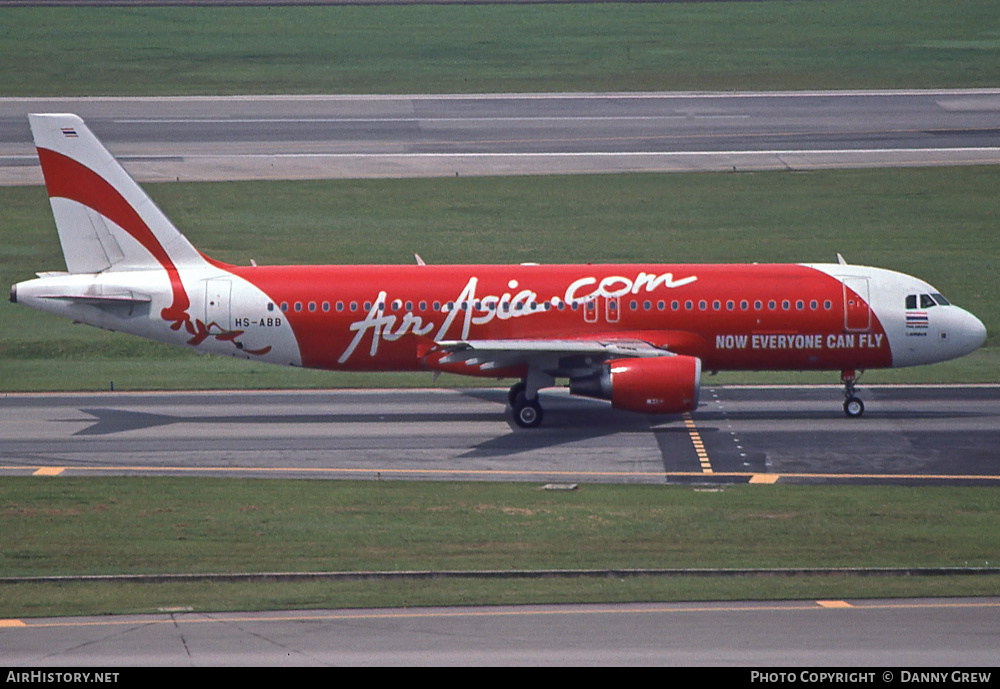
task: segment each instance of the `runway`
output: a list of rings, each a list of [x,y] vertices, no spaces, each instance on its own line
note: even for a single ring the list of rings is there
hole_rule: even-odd
[[[1000,89],[959,90],[724,93],[652,93],[345,96],[0,98],[0,184],[36,184],[42,182],[25,115],[31,112],[72,112],[79,113],[139,181],[317,178],[785,169],[801,170],[835,167],[992,164],[1000,163]]]
[[[953,681],[990,681],[998,658],[996,622],[1000,599],[901,599],[653,604],[280,611],[256,613],[187,613],[0,621],[0,642],[6,667],[84,666],[99,672],[117,671],[116,682],[130,680],[128,666],[515,666],[732,666],[745,668],[747,682],[752,671],[795,666],[793,681],[820,682],[819,670],[847,666],[858,667],[865,676],[849,680],[878,683],[911,682],[916,667],[942,670]],[[968,674],[953,669],[971,666]]]
[[[903,386],[862,388],[868,410],[860,420],[844,417],[839,387],[706,387],[702,389],[702,406],[690,416],[653,417],[612,410],[607,403],[571,397],[558,388],[541,393],[547,419],[542,429],[520,430],[511,421],[504,389],[452,389],[170,393],[12,394],[0,398],[0,470],[3,475],[78,476],[147,475],[386,480],[461,480],[494,481],[729,484],[734,483],[842,483],[996,485],[1000,477],[1000,386],[943,387]]]

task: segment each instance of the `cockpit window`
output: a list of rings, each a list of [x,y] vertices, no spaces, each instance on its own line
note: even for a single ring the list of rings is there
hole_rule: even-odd
[[[951,304],[941,294],[937,293],[930,294],[914,295],[916,294],[907,295],[905,299],[905,308],[908,310],[913,310],[918,308],[918,300],[920,309],[926,309],[937,305],[948,306]]]

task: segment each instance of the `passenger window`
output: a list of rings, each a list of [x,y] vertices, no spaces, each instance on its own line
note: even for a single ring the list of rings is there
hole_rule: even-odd
[[[920,300],[921,308],[929,308],[935,306],[936,302],[932,299],[930,295],[922,294],[920,296]]]

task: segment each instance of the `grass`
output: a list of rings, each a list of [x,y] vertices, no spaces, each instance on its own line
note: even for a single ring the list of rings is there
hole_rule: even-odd
[[[353,571],[620,568],[921,567],[984,567],[997,562],[1000,539],[994,527],[997,491],[987,488],[733,486],[716,493],[681,487],[586,485],[574,492],[549,493],[529,484],[308,481],[152,478],[7,478],[0,485],[0,511],[4,524],[0,576],[132,573],[219,573],[261,571]],[[821,597],[835,591],[861,596],[903,591],[908,595],[943,595],[996,593],[996,576],[977,576],[899,581],[858,581],[845,577],[765,580],[688,578],[611,581],[564,578],[555,581],[339,582],[292,584],[0,584],[0,617],[38,615],[152,611],[162,606],[191,605],[203,610],[271,608],[631,600],[689,600],[746,597]]]
[[[5,8],[0,11],[0,93],[7,95],[173,95],[196,94],[481,92],[799,89],[994,86],[1000,81],[1000,38],[996,32],[997,1],[971,0],[956,6],[931,0],[881,0],[863,3],[813,1],[802,2],[506,5],[184,8]]]
[[[153,198],[204,253],[231,263],[411,263],[413,251],[434,263],[503,262],[671,261],[686,262],[831,262],[840,251],[849,261],[886,267],[922,277],[984,321],[990,334],[984,349],[969,358],[929,367],[867,374],[864,382],[996,382],[1000,376],[1000,234],[996,229],[1000,211],[1000,167],[981,167],[752,173],[672,174],[292,182],[186,183],[146,185]],[[149,389],[314,387],[430,384],[429,375],[343,374],[297,370],[194,354],[126,335],[73,326],[57,318],[6,303],[0,307],[0,391],[62,390]],[[0,227],[0,283],[10,284],[31,278],[34,270],[60,269],[64,264],[43,188],[0,188],[5,221]],[[711,382],[836,382],[836,376],[727,374]]]

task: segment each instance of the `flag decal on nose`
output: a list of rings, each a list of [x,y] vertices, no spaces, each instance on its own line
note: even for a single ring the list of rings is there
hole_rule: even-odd
[[[926,312],[907,312],[905,318],[905,325],[908,336],[925,336],[929,325],[929,320]]]

